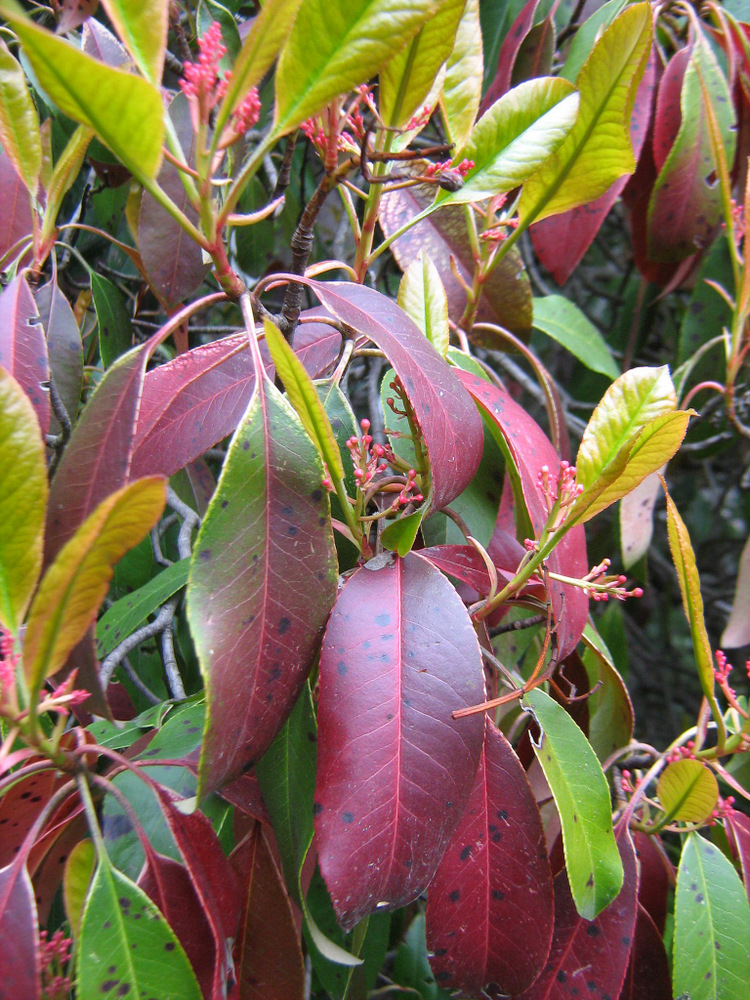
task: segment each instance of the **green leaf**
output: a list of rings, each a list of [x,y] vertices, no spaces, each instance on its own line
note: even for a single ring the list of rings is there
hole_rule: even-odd
[[[521,223],[524,227],[548,216],[565,212],[600,196],[622,175],[634,171],[635,165],[629,134],[629,125],[637,88],[645,68],[651,43],[652,13],[650,3],[638,3],[626,9],[600,37],[579,75],[576,84],[580,94],[580,112],[574,127],[560,147],[524,186],[519,205]]]
[[[71,927],[73,937],[77,940],[80,934],[81,920],[86,898],[88,894],[95,863],[95,853],[92,841],[88,840],[82,840],[75,844],[66,861],[63,878],[63,895],[65,912]]]
[[[398,305],[411,317],[440,354],[445,358],[450,342],[450,335],[448,321],[448,303],[446,293],[439,273],[432,260],[425,251],[421,251],[405,272],[399,286],[398,297]]]
[[[578,118],[579,96],[568,81],[550,77],[542,77],[521,83],[495,102],[476,124],[464,149],[455,158],[456,162],[466,157],[476,164],[467,174],[464,185],[455,193],[441,192],[436,199],[436,206],[467,203],[494,196],[507,191],[523,183],[543,164],[566,139]]]
[[[144,586],[120,599],[110,606],[97,624],[97,655],[101,658],[105,657],[124,639],[131,634],[145,622],[149,616],[187,583],[190,559],[182,559],[162,571]]]
[[[385,124],[392,128],[403,128],[423,105],[441,68],[451,53],[466,0],[445,0],[440,5],[436,14],[427,21],[412,40],[380,69],[379,109]]]
[[[457,149],[462,148],[468,139],[477,115],[481,98],[483,70],[481,30],[479,20],[479,0],[467,0],[457,32],[452,52],[448,58],[440,102],[447,136]]]
[[[619,376],[620,370],[606,342],[597,329],[579,308],[570,300],[560,295],[549,295],[542,297],[535,297],[533,303],[535,328],[545,333],[568,350],[589,369],[615,379]]]
[[[403,558],[411,550],[425,514],[429,508],[429,504],[424,504],[420,509],[400,518],[389,524],[383,531],[380,537],[380,541],[385,548],[395,552]]]
[[[604,761],[616,750],[628,744],[633,739],[633,707],[626,687],[604,642],[591,625],[587,624],[582,637],[584,647],[581,658],[589,679],[589,694],[587,701],[589,712],[589,727],[588,738],[600,761]]]
[[[169,18],[169,0],[151,0],[147,4],[140,0],[100,0],[109,18],[118,35],[136,64],[146,78],[157,87],[161,85],[167,40],[167,33]]]
[[[662,773],[657,784],[657,794],[663,810],[671,820],[700,823],[709,819],[718,801],[719,791],[716,777],[701,761],[693,759],[683,759],[671,762]]]
[[[750,981],[750,910],[745,890],[734,867],[718,848],[696,833],[691,833],[686,839],[678,871],[675,899],[675,925],[673,951],[673,987],[675,996],[689,996],[691,1000],[746,1000]]]
[[[81,1000],[119,1000],[126,996],[135,1000],[157,997],[161,1000],[201,1000],[201,992],[192,969],[180,943],[157,907],[142,890],[123,874],[112,867],[105,854],[101,854],[85,907],[77,952],[77,997]]]
[[[163,115],[160,91],[145,79],[122,70],[113,68],[94,59],[64,40],[39,27],[22,15],[13,0],[0,0],[0,11],[17,33],[40,84],[62,112],[78,122],[90,126],[121,162],[139,178],[153,179],[158,172],[162,156],[163,132]]]
[[[695,659],[702,690],[717,712],[714,691],[714,673],[711,646],[705,624],[699,574],[688,530],[664,484],[667,508],[667,525],[670,550],[677,574],[684,609],[690,628]]]
[[[0,141],[14,168],[32,195],[36,195],[42,164],[42,150],[37,112],[27,86],[23,71],[3,40],[0,38]]]
[[[130,317],[123,298],[116,286],[107,279],[93,272],[91,278],[92,295],[99,328],[99,346],[102,362],[105,368],[109,368],[118,358],[129,350],[132,345],[132,335]]]
[[[568,878],[578,913],[586,919],[593,920],[619,893],[623,880],[623,869],[613,832],[609,791],[606,779],[594,752],[580,729],[564,709],[539,687],[524,695],[523,706],[531,711],[541,730],[539,742],[532,738],[532,744],[554,798],[560,816]]]
[[[264,317],[266,341],[278,374],[284,384],[287,394],[310,438],[315,443],[333,481],[338,482],[344,479],[344,469],[338,444],[323,404],[320,399],[316,387],[299,359],[274,323]]]
[[[16,636],[32,596],[41,567],[48,488],[44,445],[36,415],[29,398],[10,374],[0,367],[0,480],[3,485],[0,494],[0,623]]]
[[[283,135],[322,109],[335,98],[370,78],[417,33],[426,20],[437,12],[437,0],[412,0],[407,5],[400,0],[305,0],[299,11],[287,43],[282,52],[276,74],[276,130]]]
[[[567,53],[560,75],[574,83],[587,59],[595,46],[599,34],[605,27],[609,26],[626,5],[629,0],[610,0],[588,17],[578,29],[574,35]]]
[[[24,652],[24,668],[30,691],[37,692],[43,682],[63,665],[68,655],[87,630],[107,592],[113,565],[148,533],[160,516],[166,500],[166,488],[164,479],[154,477],[137,481],[112,494],[98,505],[63,548],[45,573],[30,609]]]

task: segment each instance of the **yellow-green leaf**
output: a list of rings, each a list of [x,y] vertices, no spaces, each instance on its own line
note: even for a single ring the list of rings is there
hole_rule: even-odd
[[[81,124],[73,133],[63,151],[56,162],[47,186],[47,197],[45,209],[45,221],[49,220],[49,227],[53,228],[63,198],[74,182],[79,173],[89,145],[94,134],[91,128]]]
[[[94,870],[95,858],[95,851],[92,841],[84,840],[77,843],[71,851],[65,864],[63,879],[63,895],[65,912],[69,922],[74,939],[78,939],[83,910]]]
[[[79,123],[90,126],[121,162],[139,178],[155,178],[162,159],[163,127],[162,99],[158,89],[142,77],[108,66],[92,58],[66,41],[39,27],[23,15],[13,0],[0,0],[0,11],[18,35],[40,84],[59,109]]]
[[[479,0],[467,0],[457,31],[453,49],[446,63],[446,70],[440,102],[447,135],[457,149],[461,149],[468,139],[474,124],[480,104],[483,73],[483,60],[481,28],[479,18]]]
[[[39,119],[21,67],[4,42],[0,38],[0,140],[16,171],[32,195],[36,194],[42,163],[42,154]]]
[[[666,498],[668,535],[670,550],[677,574],[684,609],[690,628],[698,673],[702,689],[707,698],[715,705],[714,692],[714,675],[711,648],[705,624],[699,574],[688,531],[667,489],[663,483]]]
[[[549,216],[565,212],[599,197],[620,177],[635,170],[635,164],[629,134],[629,125],[637,88],[644,71],[651,45],[652,11],[649,3],[638,3],[625,10],[602,34],[579,74],[576,85],[580,93],[580,111],[575,126],[557,151],[524,186],[519,206],[521,222],[526,225]]]
[[[38,421],[31,402],[13,377],[0,368],[0,500],[0,623],[15,636],[31,599],[41,567],[48,487],[44,446]]]
[[[304,0],[279,61],[276,76],[276,128],[279,133],[287,132],[321,110],[335,98],[370,78],[415,35],[428,18],[435,14],[438,8],[437,0],[411,0],[407,5],[400,0]]]
[[[59,669],[92,622],[106,594],[114,565],[130,549],[141,541],[158,520],[166,501],[166,482],[161,478],[140,479],[113,493],[97,506],[59,553],[44,575],[30,610],[24,649],[24,669],[30,691],[36,693],[44,680]]]
[[[283,383],[289,399],[309,436],[318,449],[333,482],[339,483],[345,477],[341,456],[332,427],[314,384],[301,362],[274,323],[265,317],[264,322],[266,341],[278,374]]]
[[[441,67],[451,53],[466,0],[444,0],[434,17],[427,21],[407,46],[390,59],[380,71],[380,111],[385,124],[393,128],[403,128],[423,104]]]
[[[658,782],[657,793],[662,808],[671,820],[699,823],[709,819],[718,800],[719,792],[717,780],[712,771],[699,761],[694,759],[684,759],[671,762],[663,772]]]
[[[169,0],[100,0],[112,24],[137,66],[148,79],[158,87],[161,83],[167,40],[167,33],[169,18]]]
[[[448,305],[446,293],[439,272],[427,252],[421,251],[404,273],[398,292],[398,304],[414,321],[440,354],[445,358],[450,342],[448,319]]]

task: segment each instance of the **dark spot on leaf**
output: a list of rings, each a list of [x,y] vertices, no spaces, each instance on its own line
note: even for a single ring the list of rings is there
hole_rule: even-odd
[[[594,884],[593,871],[589,876],[586,883],[586,887],[592,887]]]
[[[492,898],[498,901],[502,901],[505,897],[503,892],[494,888],[492,891]]]
[[[316,816],[320,815],[323,810],[322,804],[318,802],[314,802],[313,807],[313,815]]]
[[[409,858],[404,861],[404,866],[405,868],[409,869],[411,868],[413,863],[413,859]]]
[[[444,971],[438,972],[435,977],[436,981],[440,982],[444,982],[451,979],[451,973],[445,969]]]
[[[171,941],[166,943],[164,947],[166,951],[170,952],[174,950],[175,946],[174,942],[171,942]]]
[[[460,860],[464,861],[468,859],[471,855],[471,845],[466,845],[462,850],[460,854]]]
[[[111,965],[107,970],[110,975],[114,974],[116,971],[116,967],[115,965]]]
[[[508,818],[508,812],[502,809],[498,810],[496,814],[498,819],[505,822]]]
[[[323,495],[322,490],[316,488],[311,494],[311,498],[313,502],[321,502]]]
[[[621,939],[623,946],[628,947],[630,946],[631,942],[631,938],[627,935],[623,935],[622,939]]]
[[[341,676],[346,675],[348,667],[344,661],[339,661],[337,665],[337,673]]]
[[[119,980],[105,980],[100,987],[100,991],[104,993],[111,991],[114,987],[118,985]]]
[[[388,713],[386,717],[387,720],[390,721],[392,720],[394,716],[393,715],[392,713]]]
[[[590,980],[588,980],[586,986],[587,984],[587,988],[590,992],[594,992],[597,991],[597,986],[595,982]]]
[[[209,561],[212,557],[212,553],[210,549],[204,549],[199,552],[199,559],[203,562]]]
[[[696,902],[700,904],[704,903],[704,896],[702,893],[698,893],[695,898]]]
[[[281,512],[282,516],[287,517],[291,517],[294,513],[294,508],[288,505],[281,508]]]
[[[246,440],[244,441],[243,442],[242,447],[244,451],[248,451],[250,447],[250,442]]]
[[[436,948],[433,953],[435,957],[441,957],[448,953],[446,948]]]
[[[460,890],[455,889],[451,892],[449,896],[450,901],[454,903],[460,899]]]
[[[499,843],[502,839],[502,833],[496,825],[492,824],[488,826],[491,837],[492,843]]]
[[[278,629],[280,634],[283,635],[290,628],[291,622],[288,617],[282,617],[279,622]]]
[[[281,675],[281,670],[279,665],[275,664],[269,676],[268,682],[276,681]]]
[[[131,902],[130,898],[126,897],[121,897],[118,901],[122,909],[127,909],[131,906]]]
[[[130,991],[130,985],[127,983],[123,983],[118,987],[117,994],[119,996],[126,996]]]
[[[344,823],[349,823],[353,822],[354,818],[353,812],[348,811],[342,812],[342,819]]]
[[[591,937],[598,937],[601,932],[599,927],[595,924],[590,924],[586,931],[587,935]]]
[[[567,980],[567,975],[563,970],[559,970],[557,974],[556,978],[559,983],[565,983]]]
[[[295,525],[288,525],[287,532],[288,536],[295,536],[298,532],[299,528]]]
[[[227,500],[223,500],[221,504],[221,509],[226,509],[227,506],[228,508],[229,502],[228,500]]]
[[[384,612],[379,614],[375,617],[375,623],[381,627],[385,627],[391,624],[391,616],[388,612]]]

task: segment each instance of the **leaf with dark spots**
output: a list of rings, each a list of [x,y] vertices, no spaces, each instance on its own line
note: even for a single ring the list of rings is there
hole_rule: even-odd
[[[65,781],[55,775],[55,771],[49,770],[26,776],[7,789],[0,798],[0,867],[7,865],[16,858],[27,833],[52,794]]]
[[[487,717],[483,753],[467,806],[428,891],[427,920],[427,943],[434,956],[430,963],[437,979],[448,988],[477,996],[485,984],[492,982],[504,993],[516,994],[529,986],[541,971],[549,951],[553,929],[553,887],[540,814],[522,766],[506,739]]]
[[[635,853],[629,831],[625,825],[618,830],[617,840],[625,874],[623,887],[618,897],[591,922],[579,917],[570,891],[565,869],[554,878],[555,904],[555,923],[553,940],[547,964],[539,977],[529,989],[520,995],[519,1000],[562,1000],[569,997],[585,997],[600,1000],[619,996],[626,974],[634,934],[637,902],[637,867]]]
[[[433,508],[440,509],[457,497],[471,481],[479,465],[483,446],[483,431],[480,419],[452,370],[414,323],[396,303],[374,290],[354,283],[306,281],[318,298],[340,320],[367,337],[383,351],[408,392],[409,400],[422,433],[429,457]]]
[[[19,856],[15,861],[0,870],[0,938],[2,950],[0,985],[0,1000],[39,1000],[41,968],[38,935],[37,915],[33,887],[26,868],[24,857]]]
[[[51,378],[72,424],[76,422],[83,380],[83,350],[80,330],[71,306],[53,277],[49,282],[38,289],[35,294],[36,305],[46,334]],[[52,413],[50,419],[50,433],[59,433],[59,425]]]
[[[638,894],[639,904],[644,907],[656,926],[660,934],[664,934],[668,909],[669,890],[674,887],[675,881],[674,869],[658,836],[650,836],[637,830],[634,841],[639,867],[639,883]]]
[[[272,384],[263,382],[257,388],[229,449],[218,485],[195,544],[187,592],[188,616],[208,695],[206,728],[199,772],[200,796],[241,774],[248,761],[261,758],[288,716],[309,671],[335,593],[337,570],[327,495],[319,494],[324,471],[317,451],[292,408]],[[277,661],[284,662],[283,675],[274,681],[271,674]],[[207,550],[222,554],[206,562],[200,554]],[[285,506],[294,511],[291,519],[280,514]],[[298,531],[292,536],[288,531],[291,522]]]
[[[561,461],[551,443],[537,423],[504,390],[470,373],[457,371],[458,376],[475,400],[504,452],[517,472],[511,477],[514,487],[517,525],[521,536],[527,537],[531,533],[538,537],[547,519],[547,510],[537,483],[541,468],[546,465],[553,476]],[[588,599],[580,588],[554,581],[550,583],[553,613],[557,625],[556,636],[559,658],[563,658],[575,649],[583,632],[588,614]],[[567,533],[550,555],[548,563],[552,572],[579,579],[588,572],[583,527],[575,526]]]
[[[672,1000],[673,996],[670,968],[662,936],[648,912],[639,902],[637,910],[634,938],[626,977],[619,1000]]]
[[[49,363],[44,329],[33,296],[25,278],[21,276],[12,280],[0,295],[0,366],[13,376],[29,397],[40,425],[43,437],[48,432],[50,420],[50,404],[49,389],[42,386],[49,378]]]
[[[315,800],[322,806],[315,820],[320,867],[342,927],[347,929],[376,909],[396,909],[415,899],[432,879],[470,793],[481,752],[484,721],[478,716],[454,721],[450,712],[483,699],[483,677],[479,646],[467,612],[448,580],[427,561],[412,553],[376,570],[360,569],[345,584],[334,607],[321,651],[318,762]],[[347,672],[338,672],[344,650]],[[377,624],[381,615],[389,615],[389,625]]]

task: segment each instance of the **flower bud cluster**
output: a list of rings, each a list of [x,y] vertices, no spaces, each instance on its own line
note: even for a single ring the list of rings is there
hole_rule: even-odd
[[[0,715],[17,709],[16,680],[16,671],[20,658],[19,654],[15,652],[15,640],[11,633],[0,627]]]
[[[684,745],[680,745],[676,747],[667,755],[666,759],[668,763],[673,763],[680,760],[689,759],[695,759],[695,740],[689,740]]]
[[[610,559],[604,559],[601,563],[593,567],[583,579],[589,583],[584,589],[584,593],[595,601],[606,601],[612,598],[623,601],[630,597],[639,598],[643,596],[643,590],[639,586],[630,590],[625,589],[627,578],[623,575],[606,575],[611,563]]]
[[[543,497],[548,514],[556,507],[558,513],[557,524],[563,523],[564,517],[559,516],[567,513],[584,490],[584,486],[576,484],[576,468],[565,461],[561,461],[557,476],[553,479],[549,468],[546,464],[541,467],[537,480],[537,486]]]
[[[423,172],[423,176],[427,178],[431,178],[449,171],[458,174],[463,180],[467,175],[475,166],[475,161],[464,158],[460,163],[455,166],[451,166],[451,160],[447,160],[428,164]]]
[[[716,807],[713,810],[709,821],[709,825],[715,825],[720,820],[726,819],[734,810],[735,797],[730,795],[725,798],[719,797]]]
[[[359,490],[366,488],[377,474],[382,474],[387,470],[389,461],[394,458],[393,454],[389,446],[374,444],[372,436],[369,432],[371,424],[369,420],[363,418],[361,422],[362,434],[361,438],[353,436],[347,440],[346,446],[350,453],[354,468],[354,478]]]
[[[42,992],[43,1000],[65,1000],[69,997],[72,984],[70,977],[64,973],[69,963],[72,940],[64,935],[63,931],[58,930],[50,937],[46,930],[42,930],[39,935],[40,943],[40,961],[42,972]]]
[[[733,669],[726,656],[722,650],[716,650],[715,654],[716,664],[714,671],[714,677],[718,685],[729,705],[745,718],[749,717],[748,714],[740,705],[738,701],[736,692],[729,682],[729,677]],[[748,677],[750,680],[750,660],[748,660],[745,666]]]

